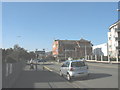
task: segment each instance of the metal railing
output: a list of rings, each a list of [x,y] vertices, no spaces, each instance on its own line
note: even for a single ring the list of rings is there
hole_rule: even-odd
[[[120,41],[120,38],[116,37],[115,39],[116,41]]]
[[[115,31],[120,32],[120,29],[116,28]]]
[[[117,46],[116,49],[120,49],[120,46]]]

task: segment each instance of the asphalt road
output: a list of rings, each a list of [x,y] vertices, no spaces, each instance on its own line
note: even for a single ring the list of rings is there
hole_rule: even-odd
[[[87,63],[89,67],[89,70],[90,74],[89,78],[85,79],[87,78],[81,78],[73,79],[71,83],[70,81],[71,84],[78,88],[118,88],[118,65],[113,64],[109,64],[95,63]],[[46,66],[52,70],[52,72],[55,72],[59,74],[59,71],[61,64],[53,63],[50,62],[43,65]],[[65,78],[64,76],[63,78]]]
[[[47,63],[40,63],[37,68],[37,72],[36,70],[30,70],[28,65],[26,65],[26,66],[18,79],[12,88],[118,88],[118,67],[117,65],[109,64],[93,63],[87,63],[89,67],[90,77],[86,79],[87,78],[81,78],[73,79],[71,82],[67,81],[65,77],[63,77],[59,76],[59,71],[61,64],[49,62],[45,62]],[[47,69],[44,69],[43,71],[43,66],[47,67]]]
[[[43,66],[42,65],[38,65],[37,71],[35,70],[30,70],[28,65],[27,65],[24,70],[21,74],[20,76],[12,88],[75,88],[75,86],[73,85],[65,79],[61,77],[57,74],[53,72],[51,72],[47,70],[43,70]]]

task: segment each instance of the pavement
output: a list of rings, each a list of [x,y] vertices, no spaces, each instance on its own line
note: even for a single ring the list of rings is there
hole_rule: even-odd
[[[96,63],[101,63],[114,64],[120,64],[120,61],[116,62],[118,61],[109,61],[111,62],[107,61],[103,61],[91,60],[86,60],[87,62]]]

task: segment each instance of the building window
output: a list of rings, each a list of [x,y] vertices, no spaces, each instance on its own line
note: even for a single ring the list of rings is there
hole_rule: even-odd
[[[115,38],[116,42],[118,39],[116,36]]]
[[[111,48],[111,45],[108,46]]]
[[[111,37],[109,37],[109,40],[111,40]]]

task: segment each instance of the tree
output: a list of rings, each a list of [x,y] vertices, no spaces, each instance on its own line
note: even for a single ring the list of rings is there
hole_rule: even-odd
[[[31,58],[35,59],[36,58],[36,54],[34,52],[30,52],[29,55],[30,60]]]
[[[36,54],[33,52],[29,52],[28,54],[27,49],[26,51],[23,47],[22,49],[17,43],[16,46],[15,44],[13,48],[4,49],[0,49],[2,50],[2,58],[3,62],[11,62],[9,63],[17,62],[23,60],[28,60],[29,59],[30,61],[31,58],[35,59],[36,58]]]

